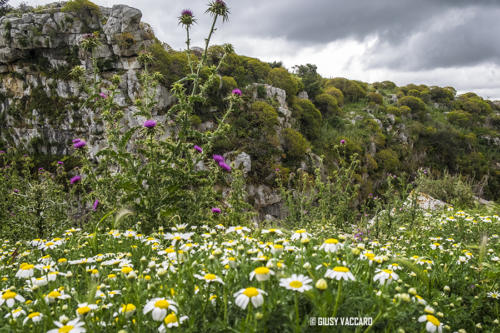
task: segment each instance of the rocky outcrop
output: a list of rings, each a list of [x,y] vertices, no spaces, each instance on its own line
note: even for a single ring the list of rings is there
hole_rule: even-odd
[[[104,82],[116,74],[121,77],[120,92],[116,98],[116,102],[123,107],[125,125],[131,126],[139,124],[142,120],[131,115],[136,111],[133,103],[138,96],[140,85],[136,74],[141,67],[137,59],[140,50],[147,48],[153,41],[154,35],[150,26],[140,21],[143,14],[137,9],[123,5],[116,5],[111,8],[81,8],[76,12],[64,10],[64,3],[55,3],[35,12],[27,12],[20,15],[8,15],[0,18],[0,134],[0,143],[5,142],[12,146],[22,146],[44,153],[63,155],[67,153],[67,148],[74,137],[81,137],[87,140],[93,154],[103,145],[103,128],[96,110],[79,109],[79,98],[86,98],[79,84],[69,78],[69,72],[75,65],[90,66],[88,55],[79,47],[80,41],[90,33],[98,32],[101,44],[95,52]],[[156,112],[169,106],[174,101],[166,88],[159,87],[157,93],[159,103]]]

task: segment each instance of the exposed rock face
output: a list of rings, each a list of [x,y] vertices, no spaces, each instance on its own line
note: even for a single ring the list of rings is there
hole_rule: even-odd
[[[71,68],[77,65],[90,66],[87,54],[78,47],[80,42],[88,33],[99,32],[99,39],[102,44],[94,53],[102,71],[102,80],[105,81],[115,74],[121,75],[120,93],[115,100],[123,108],[125,125],[137,125],[143,120],[131,115],[136,111],[132,105],[137,96],[139,85],[137,74],[141,67],[137,59],[139,51],[149,46],[153,41],[154,35],[149,25],[141,22],[142,13],[137,9],[123,5],[116,5],[111,8],[100,7],[99,11],[86,8],[78,12],[63,11],[63,4],[55,3],[41,11],[25,13],[20,16],[10,15],[0,18],[0,134],[0,142],[6,142],[13,146],[23,146],[40,152],[62,155],[68,153],[67,148],[74,137],[81,137],[87,140],[92,153],[96,153],[103,144],[103,127],[95,110],[86,109],[80,110],[78,99],[85,96],[77,82],[71,80],[68,75]],[[155,112],[171,105],[173,100],[166,87],[159,87],[157,93],[159,103]]]

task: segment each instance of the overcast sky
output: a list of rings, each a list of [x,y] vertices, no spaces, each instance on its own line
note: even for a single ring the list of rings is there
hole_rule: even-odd
[[[229,22],[218,24],[214,43],[232,43],[238,54],[256,57],[264,61],[282,61],[287,68],[300,64],[312,63],[318,66],[318,72],[324,77],[335,77],[339,76],[370,82],[390,80],[399,85],[411,83],[454,87],[460,92],[473,91],[486,98],[500,99],[500,0],[292,0],[226,0],[231,12]],[[193,30],[192,43],[201,47],[210,24],[210,18],[204,13],[209,0],[94,0],[98,5],[110,7],[115,4],[126,4],[140,9],[144,15],[142,20],[152,26],[157,37],[176,49],[183,49],[185,40],[184,32],[177,22],[177,18],[183,8],[191,9],[198,21]],[[54,1],[35,0],[23,2],[31,5],[46,4]],[[22,1],[10,0],[11,5],[17,5]]]

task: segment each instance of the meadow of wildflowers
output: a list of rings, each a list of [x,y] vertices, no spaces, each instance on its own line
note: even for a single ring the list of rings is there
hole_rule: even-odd
[[[337,327],[338,331],[429,332],[455,332],[494,331],[499,329],[500,220],[499,216],[482,216],[451,210],[443,214],[427,215],[417,229],[404,224],[392,235],[380,240],[347,234],[337,230],[288,230],[276,228],[254,229],[242,226],[204,225],[195,226],[180,224],[168,229],[161,228],[148,235],[141,234],[136,230],[97,230],[91,233],[78,229],[69,229],[53,238],[14,242],[2,238],[0,254],[0,330],[20,332],[92,332],[109,331],[146,332],[178,330],[184,332],[217,331],[276,332],[328,331],[333,328],[310,326],[310,317],[371,317],[371,325]]]
[[[196,20],[191,10],[183,10],[178,22],[186,29],[190,74],[171,86],[177,102],[168,112],[164,124],[152,114],[159,74],[149,72],[150,54],[142,53],[139,58],[144,67],[141,82],[146,89],[136,103],[142,126],[125,129],[120,125],[123,115],[113,100],[120,78],[102,83],[95,74],[87,83],[82,66],[76,67],[71,73],[80,79],[88,96],[84,105],[100,108],[109,144],[92,159],[83,137],[71,141],[77,168],[68,168],[64,161],[54,162],[55,173],[40,168],[35,176],[29,173],[33,166],[30,156],[10,161],[11,155],[1,151],[0,208],[7,213],[0,237],[0,332],[226,332],[327,332],[331,331],[384,332],[494,332],[500,330],[500,219],[498,215],[449,208],[432,212],[419,211],[394,198],[399,210],[387,210],[375,224],[346,225],[355,215],[349,203],[356,197],[352,179],[357,160],[340,167],[333,182],[324,183],[319,172],[310,183],[306,176],[300,186],[317,190],[315,196],[297,196],[280,185],[289,215],[287,223],[276,221],[274,225],[251,226],[251,212],[241,171],[233,168],[221,152],[212,151],[214,141],[227,130],[226,118],[243,100],[242,91],[235,87],[225,99],[226,111],[214,130],[203,133],[192,128],[190,121],[194,109],[206,99],[206,92],[217,77],[218,67],[205,68],[207,50],[218,19],[227,20],[229,11],[224,0],[213,0],[207,9],[213,20],[201,60],[191,59],[189,32]],[[359,325],[320,326],[316,318],[354,318]],[[99,43],[97,34],[88,34],[81,43],[97,70],[92,52]],[[213,187],[223,182],[232,190],[224,202]],[[171,136],[163,138],[166,125],[173,123]],[[233,51],[230,45],[225,45],[222,59]],[[338,154],[347,143],[341,140]]]

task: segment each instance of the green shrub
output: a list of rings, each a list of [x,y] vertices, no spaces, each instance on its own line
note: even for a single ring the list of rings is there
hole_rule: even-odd
[[[250,108],[251,112],[255,113],[257,117],[259,127],[263,129],[265,133],[275,132],[274,127],[279,124],[278,118],[278,114],[274,108],[269,104],[265,102],[261,101],[257,101],[252,104]]]
[[[295,98],[292,107],[294,116],[297,120],[299,124],[300,130],[305,136],[308,140],[313,141],[317,139],[319,135],[320,130],[322,123],[322,117],[321,113],[314,105],[310,100],[306,99]]]
[[[85,14],[86,12],[87,11],[95,15],[96,14],[100,14],[100,11],[99,6],[88,0],[72,0],[65,3],[63,8],[62,9],[63,12],[71,12],[81,14]]]
[[[356,102],[365,97],[366,95],[366,90],[360,82],[349,80],[345,78],[334,78],[327,81],[326,86],[327,88],[331,86],[335,87],[341,90],[343,94],[346,101],[352,102]]]
[[[378,105],[383,105],[383,96],[380,94],[376,92],[371,92],[367,94],[367,97],[368,101],[374,103]]]
[[[401,116],[402,114],[402,109],[391,105],[386,108],[386,112],[390,114],[393,114],[397,116]]]
[[[331,95],[326,93],[322,93],[322,94],[317,95],[315,99],[314,100],[316,105],[322,113],[324,115],[331,115],[338,114],[340,113],[340,109],[337,102],[336,98]]]
[[[297,161],[303,158],[305,154],[310,147],[309,142],[303,137],[301,133],[291,128],[287,128],[283,130],[284,145],[284,149],[288,159],[293,161]]]
[[[160,42],[156,42],[149,47],[149,51],[154,59],[151,65],[151,71],[161,73],[163,77],[160,82],[168,87],[169,87],[175,82],[179,80],[189,72],[189,68],[187,55],[185,52],[167,51]]]
[[[282,68],[273,68],[269,73],[268,79],[271,85],[285,90],[287,97],[287,101],[291,101],[293,97],[297,95],[298,91],[298,83],[286,69]]]
[[[118,46],[123,49],[127,49],[134,45],[135,41],[133,35],[129,32],[123,32],[125,33],[116,34],[114,37],[116,41]]]
[[[434,102],[440,103],[447,104],[454,100],[455,95],[455,91],[453,91],[447,88],[443,88],[434,86],[435,87],[431,87],[430,91],[431,99]]]
[[[430,173],[425,174],[422,172],[416,182],[418,185],[418,191],[429,195],[434,198],[438,199],[450,204],[457,206],[457,208],[463,208],[472,207],[474,204],[474,199],[473,182],[469,179],[460,175],[453,175],[446,171],[443,174],[438,176],[431,175]]]
[[[225,95],[230,92],[234,89],[238,87],[238,86],[235,79],[233,77],[229,76],[222,76],[222,94]]]
[[[490,105],[480,97],[472,93],[468,93],[459,96],[455,101],[454,106],[456,108],[470,113],[474,115],[487,115],[492,113],[492,109]]]
[[[463,127],[469,127],[472,125],[473,119],[472,115],[470,113],[460,110],[455,110],[448,113],[447,116],[448,121],[452,123],[453,124]]]
[[[416,116],[420,118],[422,118],[425,113],[426,109],[426,105],[425,104],[420,98],[412,96],[404,96],[406,97],[402,97],[399,101],[399,105],[402,106],[406,106],[410,108],[411,112],[411,114]]]
[[[328,94],[336,98],[337,101],[339,106],[342,106],[344,103],[344,96],[341,90],[333,86],[332,86],[325,88],[324,93]]]
[[[398,154],[393,150],[389,148],[381,150],[380,151],[376,153],[376,161],[378,166],[387,172],[394,172],[399,169],[400,163]]]

